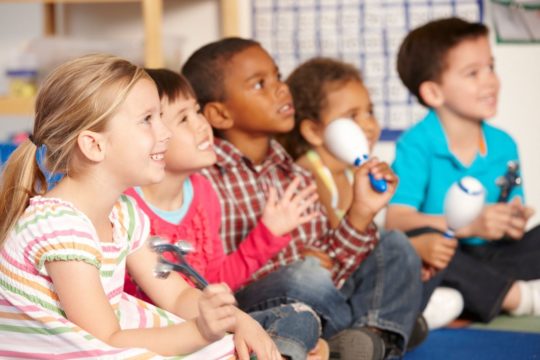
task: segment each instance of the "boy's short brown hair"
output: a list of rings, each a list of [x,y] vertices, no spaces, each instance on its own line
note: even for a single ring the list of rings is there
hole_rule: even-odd
[[[484,24],[478,23],[472,23],[456,17],[452,17],[433,21],[414,29],[406,36],[401,45],[398,53],[397,62],[397,71],[403,83],[411,93],[415,95],[421,104],[427,106],[419,94],[419,89],[421,84],[426,81],[439,81],[443,72],[447,66],[446,62],[446,58],[449,51],[464,40],[473,39],[480,37],[487,36],[489,30]]]
[[[224,83],[227,64],[233,56],[253,46],[260,46],[258,41],[236,37],[229,37],[208,44],[195,51],[188,59],[183,66],[181,72],[189,81],[192,85],[202,110],[207,103],[214,101],[223,101],[226,97]]]
[[[359,70],[354,66],[335,59],[319,57],[307,61],[299,66],[291,73],[286,81],[292,94],[295,111],[295,124],[293,130],[279,139],[289,153],[295,158],[299,157],[309,150],[310,146],[300,132],[300,124],[303,120],[308,119],[319,122],[321,110],[325,109],[328,92],[336,88],[343,86],[350,81],[357,81],[362,83],[362,78]]]
[[[195,92],[187,79],[183,75],[168,69],[144,69],[156,84],[160,99],[166,96],[169,102],[174,102],[180,97],[188,98],[189,97],[196,98]]]

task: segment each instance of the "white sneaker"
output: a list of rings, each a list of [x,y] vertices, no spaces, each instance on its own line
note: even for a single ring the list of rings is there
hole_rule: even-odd
[[[437,287],[430,298],[428,303],[423,313],[423,315],[427,323],[430,330],[436,329],[447,325],[458,317],[463,310],[464,304],[463,298],[460,292],[452,288],[446,287]]]

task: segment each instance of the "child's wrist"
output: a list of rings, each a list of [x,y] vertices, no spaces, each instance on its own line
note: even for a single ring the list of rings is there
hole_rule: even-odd
[[[347,218],[349,222],[357,231],[361,232],[365,232],[373,221],[375,214],[371,209],[364,207],[351,207],[347,215]]]

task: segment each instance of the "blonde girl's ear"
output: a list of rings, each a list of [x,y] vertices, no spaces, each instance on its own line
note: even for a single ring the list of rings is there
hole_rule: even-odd
[[[77,142],[79,149],[84,156],[89,160],[93,162],[100,162],[104,160],[105,156],[105,140],[102,134],[87,130],[80,132],[77,138]]]
[[[219,130],[225,130],[229,129],[234,125],[234,121],[225,106],[220,102],[210,102],[204,105],[203,113],[206,118],[212,127]]]
[[[436,108],[442,106],[444,102],[444,96],[440,86],[441,85],[434,81],[425,81],[420,84],[419,90],[419,94],[424,102],[431,108]]]
[[[312,146],[322,146],[324,142],[323,133],[323,126],[318,122],[314,121],[310,119],[301,120],[299,128],[300,133],[305,140]]]

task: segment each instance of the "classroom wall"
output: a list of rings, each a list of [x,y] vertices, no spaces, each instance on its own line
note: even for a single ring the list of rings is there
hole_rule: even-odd
[[[510,133],[518,143],[521,154],[525,193],[528,201],[537,211],[530,225],[540,223],[540,144],[540,71],[540,45],[522,45],[494,44],[494,54],[502,85],[499,103],[499,112],[492,122]],[[71,34],[80,36],[99,37],[112,37],[129,40],[141,39],[143,33],[138,4],[87,4],[68,6],[65,11],[66,19],[64,27]],[[182,43],[183,59],[200,46],[219,37],[219,2],[215,0],[165,0],[163,31],[166,37],[179,39]],[[8,53],[23,42],[41,34],[41,8],[39,4],[24,4],[2,3],[0,7],[0,71],[2,71]],[[0,117],[0,141],[15,130],[30,128],[33,119],[25,117]],[[242,13],[240,17],[240,31],[247,36],[250,32],[248,0],[238,0]],[[382,158],[391,161],[394,155],[394,143],[380,143],[374,152]],[[0,75],[0,91],[6,87]],[[487,19],[489,24],[489,4],[487,4]]]

